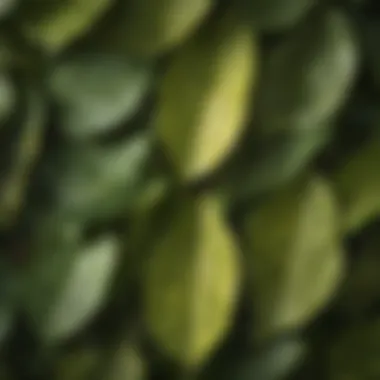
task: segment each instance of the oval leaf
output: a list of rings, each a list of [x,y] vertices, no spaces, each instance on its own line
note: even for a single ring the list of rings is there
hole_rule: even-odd
[[[316,177],[306,180],[302,179],[293,183],[266,200],[248,215],[245,225],[245,235],[247,239],[247,260],[252,287],[253,300],[257,322],[257,334],[259,338],[267,338],[284,331],[302,326],[310,321],[330,300],[336,290],[341,278],[343,267],[343,256],[339,243],[339,224],[335,199],[328,184],[321,178]]]
[[[192,367],[201,364],[219,344],[229,329],[236,302],[239,278],[238,252],[232,235],[225,223],[219,201],[207,195],[204,199],[193,199],[181,200],[173,216],[170,220],[170,224],[157,243],[148,262],[144,280],[145,319],[151,336],[160,346],[162,350],[186,366]]]
[[[256,46],[251,31],[237,22],[232,14],[227,14],[225,18],[221,18],[216,24],[211,25],[181,50],[171,63],[164,77],[158,101],[158,107],[154,125],[160,140],[168,157],[183,180],[193,180],[208,173],[220,164],[234,147],[243,129],[251,87],[254,85],[256,74]]]
[[[50,87],[53,95],[61,111],[61,127],[66,134],[73,138],[85,138],[92,137],[113,129],[121,122],[126,122],[134,115],[147,92],[150,83],[151,75],[149,67],[145,64],[127,62],[110,56],[85,54],[87,55],[78,55],[56,66],[50,77]]]
[[[45,246],[45,252],[39,251],[40,255],[33,260],[34,264],[27,272],[25,295],[26,312],[34,327],[42,338],[49,341],[55,341],[68,338],[86,325],[94,316],[105,301],[118,262],[119,246],[118,240],[113,237],[103,237],[96,240],[89,245],[81,247],[78,241],[76,230],[71,227],[67,236],[62,236],[62,232],[56,232],[54,237],[50,237],[57,247],[54,252]]]
[[[149,133],[142,133],[108,147],[100,147],[84,146],[80,144],[67,147],[62,146],[61,150],[53,152],[50,162],[46,164],[45,171],[41,174],[45,179],[48,192],[53,193],[53,211],[85,222],[106,220],[112,218],[122,216],[135,205],[140,196],[149,196],[142,189],[150,183],[145,177],[145,167],[151,154],[152,140]],[[161,185],[153,180],[152,186]]]
[[[347,94],[355,78],[358,64],[358,48],[351,24],[344,14],[337,10],[331,9],[325,12],[314,14],[302,24],[279,46],[272,53],[269,57],[264,70],[258,102],[257,121],[258,126],[263,133],[273,133],[280,130],[301,129],[312,128],[329,120],[341,106],[345,102]]]

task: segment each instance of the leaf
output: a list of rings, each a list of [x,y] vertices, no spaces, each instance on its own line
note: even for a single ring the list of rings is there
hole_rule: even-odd
[[[373,322],[358,326],[345,331],[340,337],[333,342],[329,350],[328,373],[330,378],[337,380],[351,380],[374,379],[379,378],[380,374],[380,369],[378,364],[378,360],[380,352],[380,324],[378,319]]]
[[[350,89],[355,80],[358,66],[358,45],[350,22],[340,10],[330,9],[326,11],[314,14],[303,23],[281,44],[270,55],[264,69],[257,105],[257,125],[261,132],[269,134],[284,130],[302,130],[315,127],[330,120],[345,102]]]
[[[63,225],[63,231],[58,231],[49,237],[52,245],[45,245],[34,259],[33,264],[26,273],[24,296],[25,311],[31,323],[42,338],[50,342],[57,341],[68,338],[84,327],[100,309],[107,297],[111,280],[118,262],[119,246],[118,242],[113,236],[104,236],[97,239],[87,246],[78,242],[77,229],[75,225]]]
[[[21,13],[19,23],[25,37],[34,44],[48,52],[54,54],[58,53],[74,41],[85,34],[113,4],[113,0],[62,0],[56,1],[36,0],[32,0],[27,3],[23,4],[24,8],[21,8]]]
[[[251,22],[255,30],[259,30],[275,32],[292,27],[303,17],[304,17],[315,4],[315,0],[268,0],[264,1],[258,0],[242,0],[241,3],[240,9],[245,19]]]
[[[237,248],[232,235],[223,219],[222,210],[217,198],[208,195],[200,199],[182,199],[168,221],[167,227],[156,244],[148,260],[143,282],[144,296],[144,313],[146,326],[151,336],[163,351],[186,367],[200,366],[221,343],[230,327],[237,300],[240,274]]]
[[[333,183],[342,207],[342,220],[344,224],[344,231],[349,232],[357,230],[380,214],[380,200],[378,195],[380,190],[380,181],[378,181],[378,166],[380,162],[380,141],[375,139],[363,146],[342,165],[333,175]]]
[[[248,275],[251,282],[252,296],[257,324],[257,338],[265,339],[288,330],[301,327],[310,322],[326,305],[334,295],[340,282],[343,269],[343,256],[340,244],[338,211],[335,199],[327,182],[321,178],[315,177],[306,180],[302,178],[282,189],[279,189],[277,193],[263,202],[247,216],[244,229],[247,242],[247,255]]]
[[[75,220],[81,220],[85,222],[105,220],[116,217],[123,216],[135,206],[139,204],[139,197],[149,197],[149,191],[144,187],[150,185],[159,187],[160,184],[145,177],[145,167],[151,154],[152,141],[150,133],[143,132],[133,136],[127,140],[121,141],[113,146],[99,147],[75,144],[70,147],[62,146],[61,150],[53,152],[50,163],[48,160],[43,174],[49,192],[54,194],[53,206],[55,211],[71,217]]]
[[[291,131],[255,141],[250,141],[241,148],[225,168],[222,175],[222,186],[225,192],[235,201],[239,201],[251,198],[267,191],[274,190],[278,187],[292,180],[301,172],[302,172],[325,145],[331,136],[331,129],[324,126],[321,127],[302,131]]]
[[[96,54],[83,54],[74,56],[55,67],[49,79],[52,95],[58,104],[61,111],[61,127],[66,134],[72,138],[89,138],[114,129],[121,122],[126,122],[136,113],[150,86],[151,78],[151,73],[148,65],[119,59],[115,57]]]
[[[233,149],[243,130],[251,88],[255,84],[257,72],[257,48],[251,31],[236,21],[233,14],[228,13],[224,18],[218,19],[216,25],[210,25],[210,30],[205,30],[181,49],[171,63],[164,77],[159,96],[157,113],[154,123],[158,137],[169,159],[183,180],[194,180],[207,174],[218,166]]]
[[[94,43],[105,51],[114,52],[124,55],[129,55],[147,58],[152,58],[167,52],[177,47],[193,34],[209,14],[213,7],[213,0],[207,0],[129,0],[126,4],[121,3],[114,15],[114,19],[106,23],[104,27],[100,27],[99,32],[93,36]]]

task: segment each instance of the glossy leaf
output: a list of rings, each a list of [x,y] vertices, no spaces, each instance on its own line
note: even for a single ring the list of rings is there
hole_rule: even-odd
[[[153,339],[163,351],[187,367],[194,367],[202,364],[221,343],[229,329],[236,304],[239,281],[239,271],[238,252],[233,237],[224,220],[220,203],[210,195],[200,199],[184,199],[180,201],[161,236],[157,242],[148,261],[144,277],[144,291],[145,319],[148,330]]]
[[[348,92],[355,80],[358,66],[358,48],[356,38],[349,19],[340,10],[330,9],[323,12],[315,13],[291,33],[270,55],[264,67],[261,89],[258,100],[257,119],[257,125],[263,133],[275,133],[281,130],[308,129],[329,121],[341,107],[347,97]]]
[[[182,179],[192,180],[207,174],[218,166],[233,149],[243,129],[247,111],[249,96],[256,80],[257,50],[253,36],[249,29],[239,24],[232,13],[228,13],[214,24],[210,25],[180,50],[173,60],[164,76],[159,96],[157,113],[154,123],[159,139],[170,161]]]
[[[66,134],[73,138],[88,138],[111,130],[118,126],[120,122],[127,122],[136,112],[148,90],[151,79],[151,73],[149,67],[145,64],[129,62],[110,56],[91,54],[72,56],[55,68],[50,77],[50,85],[52,93],[61,110],[61,127]]]
[[[249,267],[249,277],[251,281],[252,297],[256,315],[257,327],[256,333],[259,338],[267,338],[288,330],[305,326],[322,310],[334,295],[340,282],[343,271],[343,256],[339,239],[339,217],[335,198],[327,182],[318,176],[306,180],[302,178],[282,189],[262,203],[247,216],[245,227],[245,236],[247,240],[247,263]]]

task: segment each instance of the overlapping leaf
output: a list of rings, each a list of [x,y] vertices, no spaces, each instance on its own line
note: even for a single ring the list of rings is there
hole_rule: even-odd
[[[118,241],[112,236],[100,237],[88,245],[80,242],[78,225],[71,223],[55,222],[51,220],[44,231],[35,231],[33,246],[33,264],[26,269],[23,300],[25,312],[31,324],[39,335],[46,340],[52,342],[69,337],[85,326],[94,316],[102,306],[107,297],[113,275],[118,262],[119,246]],[[42,235],[45,231],[46,236]]]
[[[220,164],[234,147],[244,126],[249,98],[256,80],[257,52],[254,37],[248,28],[238,23],[233,13],[229,14],[204,30],[180,50],[171,63],[164,77],[158,101],[157,114],[154,123],[158,136],[169,159],[183,180],[195,179],[208,173]]]
[[[245,231],[247,242],[247,261],[257,325],[257,337],[268,338],[283,331],[301,327],[312,320],[331,299],[337,289],[344,269],[342,251],[340,244],[338,211],[335,198],[328,184],[322,178],[314,177],[306,180],[302,178],[282,189],[262,203],[247,216]]]
[[[358,65],[358,48],[355,35],[350,21],[343,12],[335,9],[330,9],[326,11],[314,13],[289,35],[270,55],[264,66],[260,95],[258,100],[257,121],[258,126],[263,133],[274,133],[281,130],[302,129],[313,128],[329,120],[342,105],[355,79]]]
[[[144,275],[144,289],[145,321],[151,336],[163,351],[177,360],[186,367],[193,367],[202,364],[217,347],[229,330],[235,307],[239,282],[239,265],[237,248],[232,235],[225,223],[221,207],[217,199],[207,196],[200,199],[184,199],[180,201],[165,230],[153,250]]]
[[[127,122],[136,112],[148,90],[151,79],[150,67],[146,64],[141,63],[127,62],[116,57],[90,53],[72,57],[55,68],[50,77],[50,85],[53,96],[60,108],[61,114],[61,127],[65,133],[74,138],[88,138],[116,128],[121,122]]]

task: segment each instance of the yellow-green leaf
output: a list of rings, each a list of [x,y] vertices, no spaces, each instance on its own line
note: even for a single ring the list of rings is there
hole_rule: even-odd
[[[327,182],[318,176],[313,178],[301,178],[264,201],[248,215],[245,225],[245,234],[247,241],[247,259],[258,328],[257,333],[259,337],[265,338],[290,329],[302,326],[310,321],[330,300],[334,294],[342,274],[343,258],[339,242],[339,229],[338,216],[335,199]]]
[[[144,278],[145,320],[151,336],[164,352],[180,362],[185,366],[192,367],[202,364],[219,345],[229,329],[235,308],[239,286],[239,271],[238,252],[232,235],[224,220],[221,206],[218,199],[208,195],[200,199],[185,198],[180,201],[156,245],[148,262]]]
[[[250,94],[256,78],[257,50],[253,34],[235,19],[233,14],[228,14],[205,29],[179,52],[170,65],[164,77],[159,95],[155,126],[159,138],[169,159],[183,180],[195,179],[206,174],[218,166],[233,148],[243,128]]]

